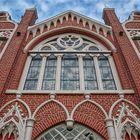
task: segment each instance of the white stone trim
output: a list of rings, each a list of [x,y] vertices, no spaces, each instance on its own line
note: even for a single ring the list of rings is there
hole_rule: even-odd
[[[76,111],[78,107],[79,107],[86,102],[89,102],[95,105],[96,106],[104,113],[106,119],[107,117],[108,119],[108,114],[107,113],[101,105],[96,102],[92,100],[87,99],[85,100],[84,100],[80,102],[75,106],[71,112],[70,117],[72,119],[73,119],[75,111]]]
[[[31,111],[29,107],[23,100],[18,99],[14,99],[10,101],[5,104],[0,108],[0,112],[7,106],[12,103],[17,101],[22,103],[24,105],[28,112],[29,117],[31,117]]]
[[[25,140],[31,140],[32,138],[32,133],[34,122],[36,120],[32,119],[30,119],[30,118],[26,120],[26,125],[25,136]]]
[[[48,27],[47,29],[49,30],[52,22],[56,28],[57,23],[58,19],[62,25],[64,17],[65,17],[67,22],[68,19],[68,15],[70,14],[72,19],[72,23],[74,19],[75,16],[77,20],[75,21],[79,24],[80,19],[82,19],[84,28],[85,26],[85,25],[87,22],[89,26],[89,30],[93,30],[92,29],[93,24],[96,28],[97,30],[97,28],[101,28],[103,29],[103,33],[104,32],[110,31],[112,35],[112,27],[104,24],[98,21],[92,19],[88,17],[83,15],[71,10],[69,10],[67,11],[62,13],[55,16],[44,21],[29,27],[28,28],[28,32],[33,31],[35,31],[36,32],[38,28],[43,28],[46,24]]]
[[[106,126],[108,134],[109,140],[116,140],[116,136],[114,127],[113,123],[113,119],[108,118],[108,119],[105,120],[106,124]]]
[[[12,34],[11,32],[10,36],[7,41],[3,49],[2,48],[2,52],[0,54],[0,61],[2,57],[8,46],[16,30],[18,26],[19,25],[15,24],[15,28],[13,29],[12,30]],[[11,29],[10,28],[10,30],[11,30]]]
[[[114,46],[108,39],[101,35],[95,32],[91,31],[89,31],[89,30],[84,28],[84,29],[80,27],[67,26],[65,27],[61,27],[58,29],[53,29],[49,31],[45,32],[34,38],[27,44],[23,51],[26,52],[28,51],[30,47],[33,43],[34,41],[40,38],[45,35],[55,31],[57,32],[57,31],[70,28],[75,29],[83,29],[81,30],[86,31],[92,34],[97,36],[103,40],[110,46],[112,51],[114,52],[115,51],[116,53],[116,48]],[[98,45],[99,43],[101,47],[102,45],[102,44],[98,42]],[[93,42],[95,40],[91,38]],[[89,38],[88,36],[87,38]],[[97,40],[96,41],[97,43]]]
[[[112,113],[114,108],[119,102],[123,101],[130,104],[140,112],[140,108],[135,105],[135,104],[130,101],[126,99],[120,99],[115,102],[114,103],[111,107],[109,111],[109,117],[111,118],[112,117]]]
[[[12,32],[10,36],[3,49],[2,48],[2,52],[0,54],[0,61],[1,59],[9,44],[18,26],[19,25],[15,22],[9,19],[9,13],[5,11],[0,11],[6,13],[7,19],[7,21],[0,21],[1,22],[9,22],[14,24],[15,25],[14,29],[0,29],[1,30],[12,30]]]
[[[108,51],[108,49],[102,44],[98,41],[94,39],[84,35],[75,33],[65,33],[63,34],[55,35],[55,36],[48,38],[44,40],[38,44],[33,48],[33,51],[40,51],[42,47],[43,48],[45,46],[50,46],[54,52],[55,50],[57,51],[53,45],[50,44],[52,43],[56,43],[60,46],[63,46],[58,44],[60,44],[59,39],[65,36],[70,35],[75,36],[82,39],[81,40],[80,45],[77,46],[79,47],[83,42],[83,40],[82,38],[84,38],[88,40],[90,40],[88,41],[84,41],[84,43],[85,43],[89,44],[84,48],[87,49],[91,46],[94,46],[98,48],[100,52],[101,51]],[[53,39],[57,39],[57,41],[52,41],[50,40],[55,40]],[[61,47],[66,49],[68,48],[65,47]],[[69,50],[64,50],[67,51],[69,52]],[[91,41],[92,42],[88,42],[90,41]],[[50,43],[45,43],[48,42]],[[83,50],[84,52],[84,49]]]
[[[85,94],[83,93],[87,92],[91,94],[96,94],[94,95],[98,94],[102,95],[103,93],[103,95],[114,94],[118,94],[123,92],[125,94],[123,95],[128,94],[133,95],[135,93],[133,89],[123,90],[87,90],[83,91],[79,90],[53,90],[55,91],[49,90],[19,90],[7,89],[6,92],[6,94],[16,94],[17,92],[21,92],[23,94],[32,94],[30,95],[34,94],[38,94],[36,93],[41,94],[49,94],[53,92],[57,94],[74,94],[72,93],[77,94]]]
[[[130,20],[128,21],[123,23],[122,26],[128,38],[131,43],[131,44],[135,51],[139,59],[140,59],[140,53],[133,41],[131,37],[130,36],[130,35],[127,30],[130,30],[126,28],[125,25],[127,23],[131,21],[131,22],[135,22]]]
[[[70,117],[69,113],[66,107],[60,102],[54,99],[49,99],[51,100],[48,100],[39,105],[33,113],[32,118],[34,119],[36,114],[39,110],[41,108],[45,105],[51,102],[55,102],[56,103],[60,106],[61,106],[65,113],[66,113],[67,119],[71,118]]]

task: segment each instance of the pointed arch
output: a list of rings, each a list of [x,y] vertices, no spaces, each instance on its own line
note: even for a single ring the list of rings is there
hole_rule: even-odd
[[[109,113],[109,117],[112,118],[112,114],[114,107],[118,104],[123,101],[130,104],[137,110],[140,112],[140,111],[139,107],[135,105],[135,104],[130,101],[126,99],[120,99],[115,102],[114,103],[111,107]]]
[[[49,31],[45,32],[44,32],[41,34],[35,37],[25,46],[24,51],[25,52],[26,52],[30,49],[31,49],[39,43],[37,42],[41,42],[47,38],[49,38],[53,36],[65,33],[77,33],[82,35],[86,35],[86,36],[96,40],[102,44],[104,44],[104,47],[105,45],[107,49],[114,51],[116,51],[116,49],[112,43],[113,42],[111,42],[105,37],[98,33],[91,31],[90,31],[87,29],[79,27],[67,26],[69,27],[61,27],[58,29],[53,29]]]
[[[11,104],[12,103],[17,101],[23,104],[23,105],[27,110],[29,117],[30,119],[31,117],[31,111],[29,107],[26,103],[27,102],[22,101],[24,100],[18,99],[14,99],[10,101],[5,104],[0,108],[0,112],[7,106]]]
[[[102,111],[106,118],[108,118],[108,114],[106,112],[103,107],[96,102],[88,99],[84,100],[78,103],[73,109],[70,115],[70,117],[72,120],[75,112],[78,108],[79,107],[83,104],[87,102],[94,104],[96,106]]]
[[[51,99],[49,100],[48,100],[39,105],[34,112],[32,116],[32,118],[34,118],[38,111],[45,105],[51,102],[55,102],[57,104],[62,107],[62,108],[66,114],[68,120],[70,118],[69,115],[69,113],[66,107],[60,102],[56,100],[52,99]]]

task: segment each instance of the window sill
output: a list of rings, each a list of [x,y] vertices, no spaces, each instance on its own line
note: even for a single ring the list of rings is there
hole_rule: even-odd
[[[118,93],[130,94],[134,94],[134,90],[133,89],[123,90],[89,90],[83,91],[79,90],[75,91],[77,90],[65,90],[61,91],[63,90],[59,91],[53,90],[52,91],[48,90],[18,90],[8,89],[7,91],[6,89],[6,94],[48,94],[52,93],[61,94],[87,94],[85,93],[94,94],[102,94],[100,95],[105,94],[118,94],[116,93],[120,94]]]

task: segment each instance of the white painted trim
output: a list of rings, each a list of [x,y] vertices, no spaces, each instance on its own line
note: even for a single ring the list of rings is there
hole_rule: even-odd
[[[111,118],[112,117],[112,113],[114,108],[119,102],[123,101],[132,105],[132,107],[133,105],[135,109],[136,108],[140,113],[140,108],[130,101],[126,99],[120,99],[115,102],[114,103],[111,107],[109,111],[109,117]]]
[[[17,92],[21,92],[23,94],[49,94],[53,92],[57,94],[82,94],[87,93],[87,92],[91,94],[96,94],[94,95],[98,94],[102,95],[103,93],[103,95],[110,94],[117,94],[121,93],[128,94],[134,94],[134,90],[133,89],[123,90],[87,90],[83,91],[79,90],[53,90],[55,91],[49,90],[51,91],[47,90],[19,90],[7,89],[6,92],[6,94],[16,94]]]
[[[49,31],[45,32],[34,38],[27,44],[23,51],[26,52],[28,51],[30,47],[36,39],[41,38],[41,37],[54,31],[56,31],[56,32],[61,29],[61,30],[69,28],[78,29],[82,29],[82,30],[90,33],[94,35],[99,36],[99,38],[100,38],[106,42],[108,43],[106,44],[110,44],[109,45],[112,49],[112,51],[116,51],[116,48],[114,46],[108,39],[101,35],[97,33],[84,28],[84,29],[80,27],[66,26],[67,27],[62,27],[55,29],[53,29]],[[98,43],[102,45],[100,46],[104,46],[99,42]],[[91,40],[94,40],[92,37]]]
[[[101,105],[96,102],[92,100],[87,99],[85,100],[84,100],[78,103],[73,109],[70,114],[70,118],[73,119],[74,114],[78,107],[85,103],[85,102],[89,102],[95,105],[96,106],[104,113],[106,119],[107,117],[108,119],[108,114],[107,113]]]
[[[63,108],[63,109],[66,114],[68,120],[70,117],[69,113],[66,107],[60,102],[54,99],[49,99],[51,100],[48,100],[39,105],[33,113],[32,118],[35,118],[36,113],[38,112],[40,108],[41,108],[45,105],[51,102],[55,102],[56,103]]]

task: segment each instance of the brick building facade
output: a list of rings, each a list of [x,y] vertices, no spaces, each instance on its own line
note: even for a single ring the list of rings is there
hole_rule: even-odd
[[[35,24],[37,17],[37,11],[34,9],[27,9],[19,24],[10,19],[10,15],[6,12],[0,12],[0,140],[88,140],[140,140],[140,61],[140,12],[132,12],[128,19],[124,23],[120,23],[115,13],[114,9],[109,8],[105,8],[103,12],[103,17],[105,24],[99,22],[87,17],[73,11],[67,11],[54,17],[39,23]]]

